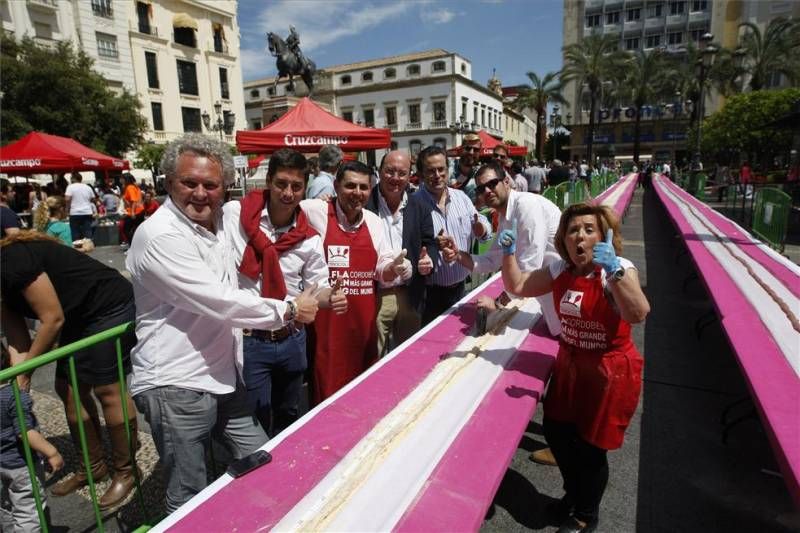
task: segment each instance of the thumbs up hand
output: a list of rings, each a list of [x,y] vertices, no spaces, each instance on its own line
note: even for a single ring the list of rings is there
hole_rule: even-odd
[[[514,255],[516,249],[517,231],[517,222],[515,218],[512,223],[512,228],[502,230],[498,236],[498,243],[502,248],[504,255]]]
[[[303,323],[309,323],[313,322],[318,309],[318,304],[316,296],[317,288],[317,283],[313,283],[308,287],[298,296],[294,299],[295,311],[295,315],[294,320]]]
[[[603,268],[606,274],[610,274],[620,269],[621,265],[619,259],[616,255],[613,243],[613,230],[609,228],[606,233],[606,240],[595,244],[593,248],[593,263]]]
[[[475,213],[473,217],[472,226],[472,230],[475,237],[480,238],[486,233],[486,229],[481,222],[478,213]]]
[[[421,275],[425,276],[431,273],[433,269],[433,263],[431,258],[428,254],[427,249],[424,245],[421,249],[418,263],[417,264],[417,269],[420,274]]]
[[[329,306],[335,314],[343,314],[347,312],[348,306],[347,298],[342,289],[342,277],[337,277],[331,289],[329,300]]]
[[[393,261],[393,267],[394,273],[404,281],[410,279],[413,273],[411,262],[406,257],[408,251],[404,248]]]

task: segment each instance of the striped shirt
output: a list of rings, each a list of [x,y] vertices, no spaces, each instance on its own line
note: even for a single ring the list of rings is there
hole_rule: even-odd
[[[417,193],[421,199],[432,207],[432,218],[434,229],[434,236],[444,229],[444,233],[453,237],[459,250],[470,252],[473,239],[472,222],[475,214],[478,214],[479,220],[485,229],[484,235],[479,239],[482,243],[492,238],[492,230],[491,225],[486,217],[478,213],[468,196],[460,190],[447,187],[447,198],[444,211],[440,210],[435,200],[423,184]],[[471,272],[457,262],[445,263],[440,256],[433,273],[426,277],[427,285],[450,286],[464,281]]]

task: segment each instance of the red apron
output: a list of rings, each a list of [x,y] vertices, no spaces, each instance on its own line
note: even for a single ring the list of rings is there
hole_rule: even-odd
[[[583,439],[597,447],[610,450],[622,446],[625,431],[637,407],[640,393],[643,362],[631,339],[631,328],[613,308],[611,299],[604,294],[602,283],[603,270],[596,268],[594,277],[579,277],[566,270],[553,281],[553,298],[562,328],[559,351],[544,406],[544,415],[557,421],[574,423]]]
[[[362,224],[356,232],[345,232],[339,227],[333,202],[330,202],[324,247],[332,285],[337,277],[343,277],[343,291],[347,295],[348,311],[340,316],[327,309],[320,309],[315,318],[316,344],[314,371],[313,402],[317,404],[333,394],[364,371],[377,360],[377,298],[374,277],[378,257],[366,224]]]

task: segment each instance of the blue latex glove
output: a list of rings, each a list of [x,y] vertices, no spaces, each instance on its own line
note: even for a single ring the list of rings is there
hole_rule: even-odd
[[[504,255],[513,255],[516,250],[517,228],[517,224],[516,220],[513,220],[511,229],[505,229],[500,232],[498,236],[498,243],[501,247]]]
[[[613,229],[607,229],[605,242],[599,242],[594,245],[593,250],[593,263],[603,268],[607,274],[611,274],[621,268],[621,265],[619,259],[616,255],[613,245]]]

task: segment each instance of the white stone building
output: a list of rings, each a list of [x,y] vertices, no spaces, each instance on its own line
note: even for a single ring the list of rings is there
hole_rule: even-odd
[[[461,120],[475,124],[499,139],[503,138],[504,119],[502,97],[481,84],[472,80],[472,67],[470,61],[458,54],[439,49],[329,67],[323,70],[313,98],[327,103],[333,113],[353,122],[392,130],[393,148],[409,150],[414,155],[426,145],[437,144],[448,149],[461,143],[461,135],[450,128],[451,124]],[[281,80],[273,92],[274,77],[244,83],[244,88],[248,126],[252,129],[259,129],[275,118],[264,111],[270,108],[269,99],[286,96],[286,82]],[[367,154],[368,165],[378,162],[386,150],[378,150]],[[303,82],[295,80],[299,95],[303,93]]]

